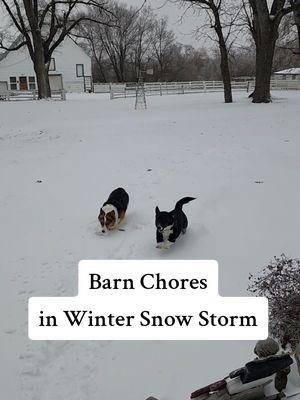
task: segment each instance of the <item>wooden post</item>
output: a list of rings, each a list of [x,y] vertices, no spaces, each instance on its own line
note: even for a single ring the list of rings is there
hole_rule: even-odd
[[[249,80],[247,83],[246,90],[248,94],[250,90],[250,86],[251,84]]]

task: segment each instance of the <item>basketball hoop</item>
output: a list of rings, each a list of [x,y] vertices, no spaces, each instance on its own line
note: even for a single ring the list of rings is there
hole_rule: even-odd
[[[143,74],[151,76],[155,73],[153,68],[148,68],[150,69],[142,70],[138,70],[137,73],[137,80],[136,93],[135,110],[142,109],[147,109],[146,97],[145,90]]]

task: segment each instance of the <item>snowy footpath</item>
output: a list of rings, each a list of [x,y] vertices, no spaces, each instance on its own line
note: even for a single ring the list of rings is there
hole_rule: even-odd
[[[191,391],[221,378],[229,371],[241,366],[252,357],[253,342],[31,342],[27,337],[27,299],[32,296],[71,296],[77,294],[77,262],[83,259],[217,259],[220,270],[220,294],[225,295],[246,295],[248,275],[262,268],[275,255],[285,254],[292,257],[299,257],[300,183],[300,92],[276,92],[273,104],[255,105],[249,102],[245,93],[235,94],[235,104],[224,104],[221,93],[152,97],[148,99],[148,110],[134,111],[134,99],[109,100],[104,95],[73,95],[65,102],[0,102],[0,216],[1,268],[0,291],[1,324],[0,329],[1,363],[0,370],[1,400],[143,400],[150,395],[166,400],[186,400]],[[155,248],[154,209],[157,204],[162,210],[171,210],[177,200],[186,195],[198,198],[184,207],[190,221],[187,233],[170,251],[162,252]],[[105,236],[99,235],[97,217],[100,206],[111,190],[122,185],[130,194],[130,203],[124,229]]]

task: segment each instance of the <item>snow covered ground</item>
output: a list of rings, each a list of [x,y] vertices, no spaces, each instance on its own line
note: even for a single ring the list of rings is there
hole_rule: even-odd
[[[77,264],[80,259],[156,259],[217,259],[220,267],[220,294],[225,295],[246,295],[248,273],[259,270],[274,256],[283,252],[292,257],[299,257],[300,99],[300,92],[276,92],[273,104],[255,105],[249,102],[245,93],[235,94],[236,102],[231,105],[224,104],[221,93],[157,97],[149,98],[147,111],[134,111],[134,99],[109,100],[103,95],[73,95],[65,102],[0,102],[0,238],[2,253],[0,289],[1,398],[8,400],[115,400],[120,399],[143,400],[151,394],[163,400],[185,400],[192,390],[220,378],[252,357],[253,342],[31,342],[27,337],[27,299],[32,296],[76,295],[77,289]],[[197,200],[184,207],[190,222],[188,233],[168,252],[161,252],[155,248],[154,207],[170,210],[182,196],[196,196]],[[124,231],[102,236],[97,234],[97,212],[111,190],[124,185],[131,198]]]

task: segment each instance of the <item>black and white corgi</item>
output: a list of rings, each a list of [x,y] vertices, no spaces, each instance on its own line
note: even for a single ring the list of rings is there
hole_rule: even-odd
[[[180,235],[181,234],[185,234],[188,225],[188,221],[186,216],[182,209],[183,205],[188,203],[196,198],[190,197],[185,197],[180,200],[176,203],[175,208],[171,212],[161,211],[156,206],[155,212],[156,216],[155,218],[156,232],[157,248],[162,249],[169,249],[175,242]]]
[[[110,194],[107,200],[103,205],[100,210],[98,218],[102,228],[102,233],[106,233],[108,230],[112,230],[118,227],[121,223],[124,220],[129,201],[129,196],[126,191],[122,188],[117,188]]]

